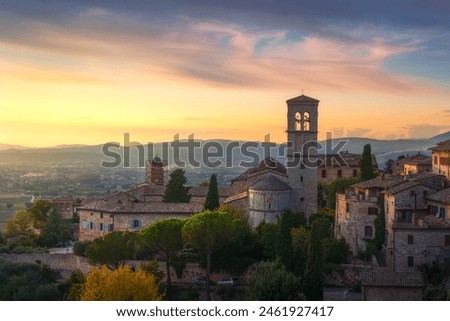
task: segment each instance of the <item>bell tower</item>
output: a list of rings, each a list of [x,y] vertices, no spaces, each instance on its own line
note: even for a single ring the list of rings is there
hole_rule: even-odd
[[[317,148],[318,126],[318,108],[319,100],[318,100],[303,95],[287,100],[287,140],[288,144],[287,159],[287,164],[288,182],[292,189],[291,200],[291,210],[296,211],[300,211],[308,217],[317,212]]]
[[[164,185],[164,162],[157,156],[151,161],[147,161],[146,168],[146,183],[150,185]]]

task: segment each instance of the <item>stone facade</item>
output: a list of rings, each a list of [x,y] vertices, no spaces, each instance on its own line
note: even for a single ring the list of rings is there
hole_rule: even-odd
[[[429,149],[432,151],[432,162],[433,172],[436,173],[445,175],[450,182],[450,140],[438,143],[437,146]]]
[[[79,241],[93,240],[114,231],[127,231],[138,232],[143,228],[159,220],[172,218],[185,219],[189,218],[192,214],[200,212],[203,208],[203,204],[191,203],[145,203],[134,206],[129,206],[119,207],[115,209],[109,209],[99,210],[100,206],[96,205],[89,208],[89,204],[86,204],[84,208],[80,209],[80,220]]]
[[[332,154],[318,154],[319,161],[320,165],[317,169],[317,182],[324,184],[328,184],[338,178],[349,179],[358,177],[360,173],[359,165],[363,154],[356,154],[345,152],[338,155]],[[376,159],[374,155],[372,155],[372,163],[374,172],[378,173],[378,164]]]
[[[402,226],[398,227],[394,226],[393,232],[395,241],[393,247],[388,250],[388,255],[393,257],[387,261],[392,262],[391,269],[400,272],[408,272],[417,271],[417,267],[424,265],[433,266],[433,265],[444,266],[450,262],[450,223],[448,226],[439,228],[431,227],[427,225],[406,227]]]
[[[65,197],[60,197],[52,199],[51,202],[58,210],[63,216],[66,219],[71,219],[75,217],[78,213],[78,209],[81,205],[82,203],[82,199],[69,196],[63,196]]]
[[[287,168],[288,180],[288,184],[292,189],[290,208],[294,211],[300,211],[307,216],[317,213],[317,163],[310,163],[317,157],[317,148],[318,124],[318,100],[303,95],[292,99],[287,100],[287,140],[291,145],[288,149],[287,160],[288,164]]]
[[[423,172],[431,172],[431,157],[420,153],[420,152],[414,155],[399,156],[396,161],[390,159],[389,163],[391,164],[391,170],[392,170],[391,174],[396,175],[405,175]]]
[[[335,238],[344,238],[349,246],[349,250],[355,255],[366,250],[366,239],[372,239],[375,235],[375,220],[380,211],[376,197],[366,200],[359,200],[351,195],[351,190],[346,194],[337,194],[337,201],[335,221]]]
[[[283,210],[288,209],[290,205],[291,187],[274,176],[270,175],[262,179],[249,187],[248,193],[249,199],[249,222],[251,227],[255,228],[262,222],[276,224],[277,220],[282,216]]]

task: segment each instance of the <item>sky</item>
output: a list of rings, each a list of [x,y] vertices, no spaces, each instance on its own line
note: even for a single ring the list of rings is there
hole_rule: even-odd
[[[143,143],[173,140],[175,134],[180,133],[180,139],[192,134],[199,139],[263,140],[265,135],[270,133],[272,141],[286,141],[286,100],[304,94],[319,100],[319,138],[324,138],[328,131],[335,137],[351,136],[384,139],[419,138],[430,137],[450,130],[450,2],[446,0],[389,0],[367,1],[321,0],[311,1],[289,0],[228,1],[192,0],[103,1],[83,0],[60,1],[0,0],[0,143],[17,144],[37,147],[64,144],[100,144],[112,141],[123,142],[124,133],[129,133],[132,140]]]

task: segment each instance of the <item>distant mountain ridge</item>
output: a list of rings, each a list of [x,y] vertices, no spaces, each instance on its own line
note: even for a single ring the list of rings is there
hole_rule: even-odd
[[[102,161],[109,158],[102,153],[102,145],[60,145],[52,147],[42,148],[31,148],[18,145],[0,144],[0,163],[15,164],[31,164],[38,162],[41,164],[85,164],[95,166],[99,166]],[[367,144],[371,145],[372,151],[376,156],[378,163],[382,166],[389,159],[395,159],[400,155],[410,155],[420,152],[426,154],[431,154],[428,149],[434,146],[439,142],[450,139],[450,131],[445,133],[425,139],[377,140],[379,139],[351,137],[335,138],[331,141],[323,141],[319,142],[324,146],[328,143],[330,146],[334,146],[340,141],[346,141],[341,151],[347,151],[351,153],[362,153],[363,146]],[[220,139],[215,140],[206,140],[200,141],[202,145],[211,142],[218,142],[225,150],[232,140]],[[236,150],[233,154],[232,164],[237,164],[241,161],[247,158]],[[155,153],[163,157],[162,150],[163,143],[154,143]],[[137,148],[131,148],[131,163],[137,164]],[[260,160],[264,156],[262,148],[254,151],[260,156]],[[197,160],[201,160],[201,155],[199,151],[196,151],[195,156]],[[279,160],[284,161],[283,157],[278,157],[278,155],[272,155]],[[123,152],[123,146],[118,150],[119,154]],[[145,160],[147,157],[147,149],[145,149]],[[182,151],[181,155],[183,156],[187,154]],[[325,150],[318,150],[321,154]]]

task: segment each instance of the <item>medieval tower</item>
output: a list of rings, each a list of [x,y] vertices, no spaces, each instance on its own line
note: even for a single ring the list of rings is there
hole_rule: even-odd
[[[147,161],[146,168],[146,183],[150,185],[164,185],[164,163],[157,155],[153,160],[149,161]]]
[[[313,214],[317,213],[317,148],[318,126],[318,100],[302,95],[301,96],[287,100],[287,139],[288,143],[287,164],[288,183],[292,189],[291,200],[291,209],[294,211],[301,211],[308,217]]]

